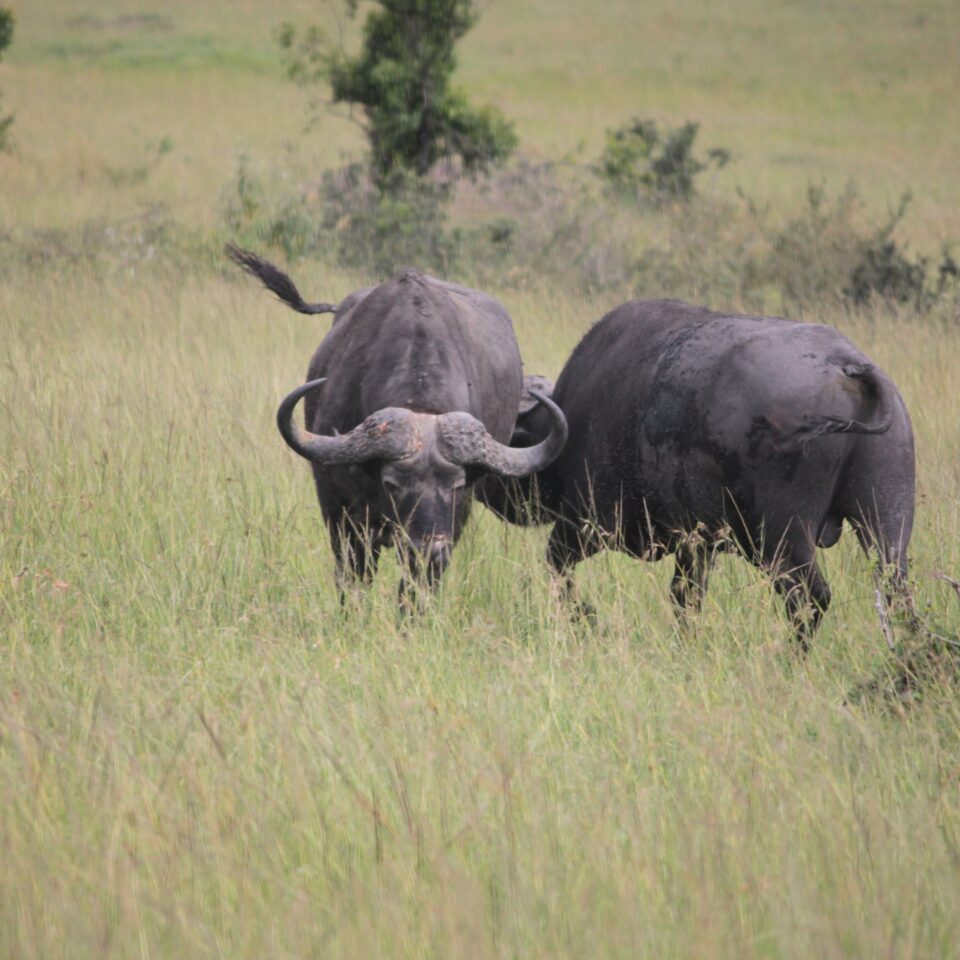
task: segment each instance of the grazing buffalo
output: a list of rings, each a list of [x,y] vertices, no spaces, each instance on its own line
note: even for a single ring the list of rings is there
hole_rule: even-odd
[[[915,470],[912,428],[904,403],[893,382],[847,339],[831,327],[770,318],[721,314],[675,301],[629,301],[609,313],[584,336],[561,373],[551,395],[567,417],[571,437],[562,454],[533,481],[485,481],[478,496],[514,524],[554,522],[548,548],[549,562],[571,590],[573,565],[607,545],[648,560],[675,553],[672,593],[679,613],[701,601],[714,553],[729,544],[774,575],[803,646],[829,604],[830,591],[817,566],[814,549],[835,544],[845,519],[852,524],[863,548],[874,550],[896,584],[905,590],[906,552],[913,524]],[[523,397],[513,442],[534,442],[548,431],[549,422],[530,396]],[[532,386],[549,395],[549,380],[526,378]]]
[[[305,303],[288,276],[257,256],[230,245],[227,255],[293,308],[305,313],[334,312],[333,326],[310,360],[306,383],[289,394],[279,407],[277,421],[285,441],[312,464],[317,494],[333,547],[341,592],[350,575],[365,581],[373,575],[381,548],[397,537],[411,575],[433,582],[444,569],[469,513],[473,484],[483,476],[521,477],[547,467],[566,442],[566,422],[558,407],[546,397],[537,397],[547,411],[543,441],[525,450],[508,447],[519,406],[522,383],[521,361],[510,317],[501,303],[482,293],[410,270],[379,286],[356,291],[338,305]],[[292,422],[293,409],[305,397],[306,431]]]

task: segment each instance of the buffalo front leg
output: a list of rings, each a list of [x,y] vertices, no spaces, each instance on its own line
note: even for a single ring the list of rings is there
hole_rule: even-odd
[[[445,564],[439,566],[431,562],[430,556],[424,556],[417,549],[397,543],[397,558],[402,570],[398,589],[398,608],[401,615],[423,613],[426,608],[427,599],[439,583]]]
[[[562,600],[571,604],[577,614],[590,618],[595,617],[595,611],[590,604],[578,599],[573,573],[576,564],[598,552],[601,547],[595,534],[585,527],[580,527],[564,518],[555,523],[549,538],[547,548],[547,558]]]
[[[772,565],[776,590],[783,596],[788,614],[794,626],[796,639],[805,654],[809,649],[809,643],[830,603],[831,592],[816,563],[814,549],[788,550],[780,554]]]
[[[676,614],[681,625],[688,623],[688,613],[697,613],[700,609],[707,589],[710,571],[713,560],[713,551],[709,545],[703,542],[696,544],[682,543],[675,552],[675,568],[670,588]]]
[[[369,586],[376,571],[380,549],[379,544],[372,540],[370,530],[360,529],[347,518],[338,522],[330,524],[329,532],[335,560],[335,576],[341,604],[345,604],[347,593],[359,586]]]

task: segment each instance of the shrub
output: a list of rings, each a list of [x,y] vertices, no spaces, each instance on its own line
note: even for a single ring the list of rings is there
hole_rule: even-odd
[[[730,152],[719,147],[709,150],[705,160],[694,156],[693,149],[700,125],[690,121],[680,127],[661,131],[654,120],[636,118],[624,126],[607,132],[605,149],[597,169],[599,174],[618,195],[659,201],[676,199],[687,200],[693,195],[695,177],[711,166],[722,167],[730,160]]]
[[[840,299],[852,273],[860,259],[865,240],[859,222],[862,216],[862,204],[854,186],[850,183],[844,191],[831,200],[820,185],[808,186],[802,211],[780,228],[768,228],[761,212],[752,207],[751,212],[764,237],[767,250],[751,263],[745,276],[745,285],[755,289],[774,287],[786,303],[802,306],[825,299]]]
[[[647,245],[633,265],[630,281],[634,296],[657,297],[674,297],[721,309],[748,300],[758,311],[764,307],[762,292],[752,289],[753,263],[758,251],[758,238],[752,222],[733,202],[701,199],[696,202],[662,209],[659,216],[662,241]]]
[[[452,238],[447,234],[445,205],[450,186],[396,170],[384,188],[373,182],[365,164],[357,162],[323,173],[320,181],[298,186],[293,194],[282,186],[269,189],[253,171],[248,158],[241,158],[236,177],[225,197],[224,220],[229,240],[252,248],[267,246],[281,249],[288,260],[310,257],[327,257],[344,266],[364,270],[382,277],[410,265],[444,275],[452,255]]]
[[[878,232],[863,243],[858,261],[850,273],[849,284],[844,291],[846,296],[861,305],[875,299],[912,306],[920,312],[928,311],[952,289],[955,291],[960,280],[960,268],[947,250],[943,251],[935,281],[928,274],[929,259],[921,257],[911,260],[906,251],[890,236],[903,218],[912,196],[907,192],[902,198],[898,209]]]
[[[459,182],[451,213],[462,225],[451,232],[455,245],[455,263],[459,275],[478,283],[547,283],[590,292],[626,288],[635,256],[635,241],[631,234],[633,224],[629,213],[598,195],[594,183],[568,164],[535,163],[522,159],[478,182]],[[482,211],[485,218],[477,222],[477,211]]]
[[[224,210],[229,239],[247,246],[280,248],[288,261],[304,257],[329,258],[343,266],[385,277],[408,265],[479,286],[545,284],[609,297],[645,296],[676,297],[723,309],[793,312],[828,301],[862,303],[876,296],[910,303],[925,310],[938,303],[960,305],[960,268],[945,252],[937,276],[931,277],[925,260],[910,261],[889,235],[904,213],[904,205],[879,229],[870,227],[853,186],[831,198],[818,186],[809,187],[800,211],[781,226],[770,225],[768,210],[710,197],[640,209],[599,188],[596,180],[572,163],[533,163],[523,158],[480,179],[421,177],[410,171],[396,170],[385,185],[375,182],[366,164],[356,161],[291,190],[283,171],[269,177],[270,190],[243,159]]]
[[[322,189],[322,227],[331,237],[338,261],[345,266],[374,270],[377,275],[387,276],[406,266],[414,266],[445,276],[454,254],[452,241],[446,230],[446,204],[449,193],[449,185],[422,178],[400,168],[395,169],[386,181],[380,184],[372,182],[360,163],[324,175]]]
[[[865,245],[860,259],[850,274],[850,285],[844,290],[845,294],[858,304],[868,303],[875,296],[885,300],[901,303],[910,303],[918,307],[922,307],[927,298],[927,262],[923,257],[912,262],[893,240],[879,240]]]

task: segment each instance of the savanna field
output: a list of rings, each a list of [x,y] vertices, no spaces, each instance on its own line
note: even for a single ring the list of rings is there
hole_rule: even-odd
[[[18,0],[16,34],[0,65],[1,112],[16,113],[0,176],[0,957],[451,957],[960,958],[960,685],[940,673],[910,698],[881,695],[892,667],[877,615],[871,569],[849,532],[820,557],[834,600],[807,658],[797,656],[782,605],[766,578],[738,558],[722,558],[692,630],[675,629],[668,588],[672,567],[603,554],[577,569],[582,594],[598,609],[595,623],[570,619],[542,562],[547,530],[507,527],[478,505],[439,591],[419,617],[397,617],[397,563],[386,561],[371,589],[341,605],[308,467],[282,444],[273,415],[331,321],[289,312],[221,257],[243,170],[270,191],[294,191],[364,149],[355,124],[311,105],[323,92],[289,82],[275,35],[281,20],[339,30],[334,4]],[[939,260],[943,243],[960,242],[960,23],[949,1],[654,3],[495,0],[459,46],[458,83],[514,120],[523,158],[585,164],[600,152],[605,131],[636,115],[700,122],[702,142],[730,147],[732,162],[703,176],[698,200],[749,246],[751,205],[771,224],[793,223],[812,184],[834,198],[855,182],[865,221],[882,222],[908,188],[914,198],[893,235],[910,256]],[[588,326],[627,296],[667,293],[728,310],[766,309],[837,326],[895,379],[910,409],[917,439],[918,497],[910,576],[925,624],[948,639],[960,632],[960,601],[940,574],[960,579],[960,316],[953,305],[787,301],[775,287],[713,283],[714,259],[658,284],[570,285],[528,266],[484,281],[512,312],[527,371],[555,376]],[[287,265],[307,299],[334,301],[382,276],[318,257],[289,261],[264,238],[260,251]],[[623,234],[625,243],[670,245],[686,222],[654,210]],[[468,223],[499,199],[471,186],[453,214]],[[358,21],[343,19],[346,45],[357,43]]]

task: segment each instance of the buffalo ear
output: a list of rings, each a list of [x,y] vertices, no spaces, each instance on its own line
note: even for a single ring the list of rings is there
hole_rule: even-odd
[[[552,397],[555,385],[552,381],[545,377],[538,375],[524,375],[520,400],[518,417],[521,417],[537,407],[539,402],[531,391],[536,390],[548,397]]]
[[[523,377],[523,383],[519,406],[518,415],[509,446],[524,447],[532,445],[541,441],[545,435],[542,430],[537,432],[533,426],[533,414],[538,408],[539,402],[531,391],[535,390],[551,398],[555,386],[553,382],[545,377],[537,375],[528,375]]]

